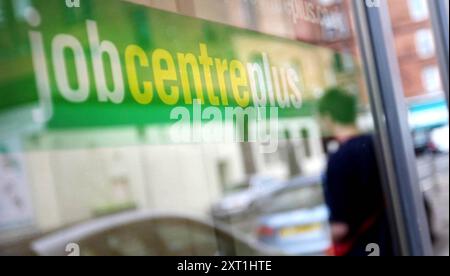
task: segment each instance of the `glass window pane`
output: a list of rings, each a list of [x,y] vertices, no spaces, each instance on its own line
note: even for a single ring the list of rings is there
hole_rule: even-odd
[[[420,184],[423,191],[425,204],[430,226],[434,248],[437,255],[448,255],[448,226],[448,209],[439,207],[448,204],[448,148],[448,111],[439,70],[438,59],[434,43],[434,35],[431,28],[431,20],[428,10],[427,1],[409,0],[408,4],[409,10],[405,10],[403,1],[388,1],[396,47],[406,105],[408,113],[410,131],[413,138]]]
[[[70,237],[76,233],[81,255],[367,255],[366,245],[377,241],[382,255],[394,255],[381,181],[381,165],[368,94],[351,0],[179,0],[81,1],[79,7],[66,5],[58,0],[11,1],[1,0],[0,39],[0,204],[0,252],[8,247],[3,244],[19,242],[26,237],[38,243],[36,253],[66,254],[64,244],[39,243],[43,237]],[[406,34],[407,43],[396,45],[408,63],[411,55],[420,56],[420,67],[405,82],[407,95],[432,94],[438,89],[434,62],[434,47],[430,40],[429,25]],[[411,1],[411,17],[420,18],[421,2]],[[30,250],[28,240],[21,244]]]

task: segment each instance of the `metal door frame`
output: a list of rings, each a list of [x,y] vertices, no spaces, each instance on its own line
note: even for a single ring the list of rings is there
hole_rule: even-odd
[[[407,109],[404,99],[402,86],[389,13],[387,0],[379,0],[379,5],[366,5],[367,1],[359,0],[352,0],[360,49],[363,60],[365,75],[371,101],[371,105],[380,151],[380,162],[383,174],[383,183],[387,201],[387,205],[391,221],[394,227],[394,234],[393,238],[397,245],[398,255],[413,256],[432,255],[431,243],[423,196],[420,188],[412,139],[407,118]]]
[[[430,11],[430,15],[434,34],[434,38],[436,47],[436,55],[438,59],[441,75],[442,85],[446,98],[448,108],[449,92],[449,0],[428,0],[428,4]]]

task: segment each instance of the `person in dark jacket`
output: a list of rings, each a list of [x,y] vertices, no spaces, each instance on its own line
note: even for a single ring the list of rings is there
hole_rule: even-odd
[[[321,116],[323,129],[339,143],[338,150],[330,155],[325,175],[325,200],[330,212],[330,223],[335,255],[346,256],[366,256],[370,253],[365,250],[374,244],[379,248],[380,255],[394,255],[386,213],[385,201],[383,197],[380,175],[376,156],[374,138],[370,135],[361,133],[356,124],[357,116],[357,105],[356,98],[343,89],[337,87],[328,89],[319,102],[319,111]]]

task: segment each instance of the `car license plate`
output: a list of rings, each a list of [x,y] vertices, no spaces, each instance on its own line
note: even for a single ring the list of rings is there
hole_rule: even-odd
[[[318,230],[321,228],[321,224],[317,224],[319,223],[315,224],[305,225],[300,226],[290,227],[282,229],[281,228],[280,234],[282,237],[286,237],[295,235],[302,234]]]

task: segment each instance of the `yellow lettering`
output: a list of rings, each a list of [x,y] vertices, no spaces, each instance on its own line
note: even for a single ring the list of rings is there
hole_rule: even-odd
[[[179,88],[175,85],[171,85],[170,89],[171,93],[167,93],[166,88],[166,82],[174,83],[177,79],[177,75],[175,67],[174,61],[171,55],[167,50],[162,49],[158,49],[153,52],[152,57],[152,62],[154,73],[154,77],[156,89],[160,98],[164,103],[169,105],[173,105],[177,103],[179,99]],[[166,68],[162,68],[162,62],[166,63]]]
[[[207,48],[206,44],[200,44],[200,52],[199,61],[200,63],[203,67],[203,69],[205,80],[209,101],[211,105],[220,105],[219,98],[214,94],[214,90],[212,80],[211,71],[211,67],[213,64],[212,57],[211,59],[208,55]]]
[[[146,54],[143,49],[135,45],[131,45],[126,48],[125,55],[126,69],[130,90],[133,97],[139,104],[148,104],[152,101],[153,97],[153,89],[151,81],[142,81],[143,88],[143,92],[140,88],[137,74],[136,65],[136,59],[138,59],[141,67],[149,68],[149,62]]]
[[[215,61],[216,65],[217,75],[219,86],[221,97],[221,98],[223,105],[228,106],[228,96],[226,88],[225,77],[225,72],[228,71],[228,64],[227,60],[221,60],[216,58]]]
[[[204,103],[203,91],[202,84],[199,67],[195,56],[190,53],[184,54],[178,53],[178,61],[180,73],[185,102],[187,104],[192,104],[192,99],[191,86],[189,80],[188,65],[190,66],[193,76],[196,94],[198,100],[202,103]]]

